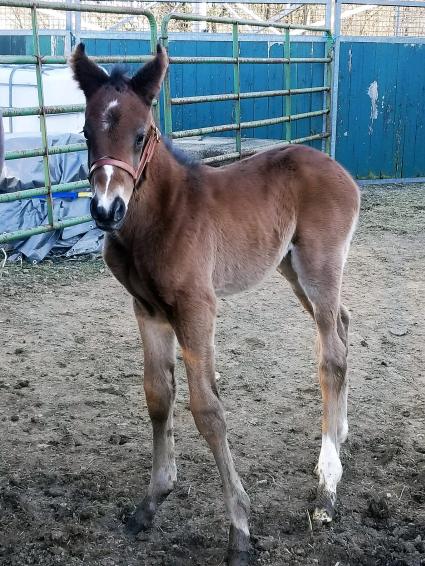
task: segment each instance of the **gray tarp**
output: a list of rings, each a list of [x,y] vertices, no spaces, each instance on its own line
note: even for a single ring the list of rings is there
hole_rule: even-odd
[[[4,132],[2,115],[0,112],[0,174],[3,170],[4,160]]]
[[[33,262],[41,261],[50,252],[72,255],[100,252],[104,235],[95,226],[93,221],[83,224],[48,233],[32,236],[24,241],[15,241],[3,246],[7,251],[11,260],[17,259],[22,256]],[[46,199],[41,197],[8,203],[0,203],[0,233],[35,227],[47,223],[47,212]],[[29,189],[44,186],[43,165],[41,157],[15,160],[9,160],[4,168],[0,181],[0,193]],[[71,182],[87,179],[87,152],[76,152],[64,154],[50,156],[50,172],[52,184]],[[74,199],[63,197],[54,198],[55,218],[60,220],[89,214],[89,198]],[[41,147],[41,136],[20,134],[5,134],[5,151],[12,151]],[[59,134],[49,136],[49,146],[79,143],[83,141],[83,137],[75,134]],[[0,155],[3,149],[0,142]]]
[[[96,252],[101,249],[103,237],[101,231],[91,229],[91,222],[84,225],[68,228],[62,231],[31,237],[25,242],[14,243],[6,249],[14,249],[16,253],[11,258],[17,257],[21,254],[33,261],[39,261],[51,251],[65,253],[69,255]],[[16,203],[0,204],[0,232],[32,227],[47,222],[45,199],[32,199]],[[3,175],[0,179],[0,193],[44,186],[42,163],[41,157],[22,160],[8,160]],[[87,152],[76,152],[75,153],[61,154],[50,157],[50,173],[53,184],[69,182],[86,179],[87,173]],[[201,159],[232,152],[234,147],[234,138],[217,138],[208,136],[177,140],[176,145],[194,158]],[[71,200],[55,197],[55,210],[60,210],[60,218],[89,214],[89,198]],[[41,147],[41,140],[39,135],[8,134],[6,138],[6,147],[8,151]],[[49,145],[59,145],[82,142],[84,137],[74,134],[59,134],[49,136]],[[259,150],[272,143],[273,140],[243,139],[244,148]]]

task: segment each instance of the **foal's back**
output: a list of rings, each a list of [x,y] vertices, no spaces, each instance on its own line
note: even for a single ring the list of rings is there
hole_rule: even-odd
[[[351,237],[357,218],[359,206],[359,191],[353,180],[343,168],[322,152],[303,146],[290,146],[260,153],[253,157],[219,169],[201,168],[206,202],[205,211],[215,244],[214,286],[218,294],[228,294],[242,290],[256,284],[277,267],[294,246],[314,246],[324,252],[326,248],[345,250]]]

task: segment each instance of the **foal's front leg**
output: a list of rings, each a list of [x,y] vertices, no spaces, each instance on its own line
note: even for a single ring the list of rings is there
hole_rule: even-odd
[[[127,523],[128,529],[135,534],[141,530],[145,530],[151,527],[156,512],[159,506],[173,489],[177,476],[174,452],[173,419],[173,408],[176,392],[176,385],[174,375],[174,370],[176,351],[176,340],[174,331],[166,320],[158,316],[152,317],[143,312],[136,300],[134,306],[136,316],[139,326],[144,348],[144,387],[149,414],[152,422],[153,434],[153,457],[151,478],[147,494]]]
[[[215,298],[212,294],[200,300],[188,299],[178,306],[175,327],[176,333],[181,346],[187,373],[190,396],[190,407],[198,430],[206,440],[213,453],[222,481],[227,512],[231,523],[229,536],[228,561],[229,566],[241,566],[248,564],[250,545],[248,522],[250,502],[237,474],[227,440],[227,431],[225,415],[216,386],[214,355]]]

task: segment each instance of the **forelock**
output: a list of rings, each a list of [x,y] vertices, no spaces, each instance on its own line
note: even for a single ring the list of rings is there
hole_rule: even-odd
[[[110,73],[108,81],[108,85],[112,87],[116,90],[120,92],[124,90],[128,89],[130,83],[130,79],[127,74],[125,67],[117,65],[113,67]]]

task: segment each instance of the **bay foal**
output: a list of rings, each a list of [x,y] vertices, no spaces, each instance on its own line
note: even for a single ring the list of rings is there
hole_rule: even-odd
[[[90,179],[94,194],[90,208],[97,225],[107,232],[103,257],[115,276],[134,298],[134,308],[144,346],[144,387],[153,429],[153,466],[148,492],[127,524],[133,533],[150,527],[159,504],[171,491],[176,481],[173,432],[173,408],[176,392],[174,373],[177,338],[182,350],[190,392],[190,407],[197,427],[211,448],[221,476],[230,526],[228,562],[234,566],[247,563],[249,550],[249,499],[237,475],[227,441],[225,414],[216,388],[214,359],[214,334],[218,296],[238,292],[257,284],[276,268],[286,277],[300,301],[316,323],[319,341],[319,373],[323,402],[322,444],[317,469],[319,481],[315,520],[329,523],[333,515],[337,484],[343,474],[338,452],[347,435],[347,338],[349,315],[340,298],[343,269],[359,210],[359,191],[347,172],[326,155],[308,147],[294,146],[271,150],[218,169],[183,160],[159,134],[154,125],[150,106],[159,93],[168,63],[166,52],[158,45],[157,56],[129,79],[117,68],[109,76],[86,56],[82,43],[75,50],[71,63],[75,77],[87,98],[85,133],[89,149]]]

